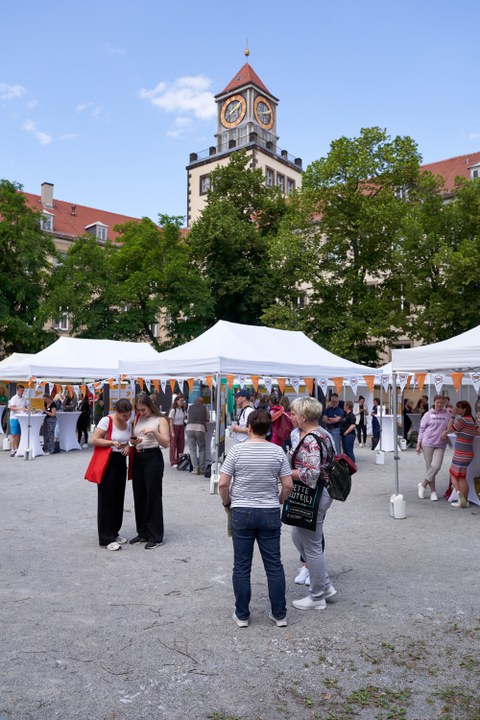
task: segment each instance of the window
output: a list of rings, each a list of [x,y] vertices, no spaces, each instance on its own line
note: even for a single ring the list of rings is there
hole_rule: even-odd
[[[408,198],[408,188],[406,187],[400,187],[395,190],[395,194],[394,192],[396,198],[402,200],[407,200]]]
[[[53,224],[54,216],[48,213],[43,213],[40,220],[42,230],[50,232],[53,232]]]
[[[304,292],[300,292],[297,296],[297,307],[302,310],[305,306],[306,302],[306,295]]]
[[[104,242],[107,240],[107,236],[108,230],[106,226],[101,225],[97,225],[96,230],[96,238],[102,242]]]
[[[68,312],[61,312],[59,316],[53,321],[53,328],[59,330],[64,331],[68,331],[69,327]]]
[[[290,195],[294,192],[295,188],[295,180],[291,179],[292,178],[287,178],[287,194]]]
[[[211,180],[210,175],[202,175],[200,178],[200,195],[206,195],[211,188]]]
[[[472,172],[472,177],[473,179],[477,179],[479,176],[479,171],[478,169],[474,169]]]
[[[150,331],[153,337],[157,338],[159,333],[158,324],[156,323],[152,323],[150,326]]]
[[[269,187],[273,187],[274,183],[274,171],[270,168],[266,167],[265,171],[266,185]]]
[[[285,176],[281,174],[277,173],[277,183],[276,183],[283,195],[284,193],[285,195]]]

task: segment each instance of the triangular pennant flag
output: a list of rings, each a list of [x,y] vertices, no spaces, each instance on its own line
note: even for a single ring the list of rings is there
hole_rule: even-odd
[[[406,373],[399,373],[398,372],[397,377],[398,384],[402,392],[403,392],[407,383],[408,378],[408,374]]]
[[[194,383],[194,379],[193,377],[187,379],[187,383],[189,388],[190,393],[193,392]]]
[[[315,378],[304,378],[304,383],[308,390],[308,391],[311,396],[313,395],[314,379]]]
[[[235,377],[235,376],[231,374],[227,374],[226,377],[229,388],[232,390]]]
[[[363,377],[368,388],[370,392],[373,392],[374,388],[375,376],[373,375],[364,375]]]
[[[318,384],[322,391],[325,396],[326,396],[328,388],[328,381],[326,377],[321,377],[319,378],[318,379]]]
[[[299,392],[300,383],[300,379],[297,377],[294,377],[290,378],[290,383],[292,386],[296,394],[300,393]]]
[[[143,378],[139,377],[137,379],[137,383],[142,391],[146,388],[144,388],[144,383]]]
[[[242,375],[241,375],[237,377],[241,388],[245,388],[246,384],[246,376]]]
[[[424,386],[427,373],[423,372],[417,372],[419,373],[415,373],[415,379],[417,383],[419,391],[421,392],[422,391]]]
[[[120,380],[121,378],[121,382],[123,382],[127,377],[127,375],[126,374],[122,374]]]
[[[87,389],[86,385],[82,385],[81,387],[81,391],[84,396],[87,394]]]
[[[411,383],[412,377],[412,375],[410,375],[407,377],[406,388],[409,389]]]
[[[440,393],[444,383],[444,376],[441,374],[435,374],[433,377],[434,383],[436,390],[437,393]]]
[[[460,372],[452,372],[450,373],[452,381],[452,382],[457,393],[459,392],[462,384],[462,380],[464,375],[464,373]]]
[[[351,387],[355,395],[356,395],[358,384],[358,378],[355,376],[353,376],[349,378],[350,384]]]
[[[167,381],[166,378],[161,378],[160,381],[160,385],[163,393],[165,393],[166,389],[166,385]]]
[[[36,383],[35,384],[35,379],[33,376],[28,382],[28,386],[31,390],[32,389],[34,388]]]
[[[343,386],[343,377],[333,377],[332,380],[335,386],[337,392],[339,395],[341,391]]]
[[[286,379],[284,378],[277,378],[277,384],[282,395],[284,392],[286,383]]]
[[[172,394],[175,392],[175,389],[177,381],[175,378],[171,378],[170,380],[169,378],[169,382]]]
[[[155,391],[158,393],[159,391],[159,380],[157,379],[153,379],[153,383]]]
[[[114,378],[109,378],[107,381],[110,388],[111,389],[113,389],[114,385]]]
[[[470,373],[471,379],[474,386],[475,392],[479,393],[480,385],[480,373],[472,372],[474,373]]]
[[[212,385],[213,377],[212,375],[209,375],[205,377],[205,382],[210,390],[212,389]]]
[[[258,390],[259,376],[257,376],[251,375],[250,377],[253,387],[256,393]]]
[[[386,374],[382,374],[380,378],[383,389],[386,394],[387,394],[391,379],[390,375]]]
[[[265,386],[268,394],[272,393],[271,392],[272,386],[272,378],[267,376],[263,377],[263,383]]]

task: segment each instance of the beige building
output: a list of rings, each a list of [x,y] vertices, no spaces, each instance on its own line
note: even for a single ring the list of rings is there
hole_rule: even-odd
[[[210,174],[213,169],[227,164],[232,153],[239,149],[245,149],[251,159],[250,168],[261,169],[267,186],[277,186],[286,197],[302,184],[302,159],[294,157],[278,146],[277,123],[278,99],[271,94],[247,61],[224,90],[215,96],[217,107],[217,129],[215,135],[215,144],[205,151],[190,153],[190,161],[187,167],[187,222],[188,228],[198,219],[206,203],[207,194],[210,187]]]

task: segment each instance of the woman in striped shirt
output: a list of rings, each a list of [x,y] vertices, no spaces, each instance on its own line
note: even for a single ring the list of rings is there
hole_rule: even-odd
[[[472,410],[470,404],[466,401],[459,401],[453,410],[452,415],[447,432],[455,431],[456,435],[454,450],[450,471],[451,481],[457,492],[458,500],[452,504],[453,507],[462,508],[468,507],[468,493],[469,489],[466,477],[467,469],[474,456],[473,445],[473,441],[478,433],[476,424],[472,416]]]

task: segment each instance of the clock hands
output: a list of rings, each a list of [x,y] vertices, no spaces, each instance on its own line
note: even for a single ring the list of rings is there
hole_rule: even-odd
[[[233,108],[227,110],[226,117],[227,115],[227,120],[231,121],[230,120],[235,112],[237,111],[237,109],[241,107],[241,103],[239,100]]]

